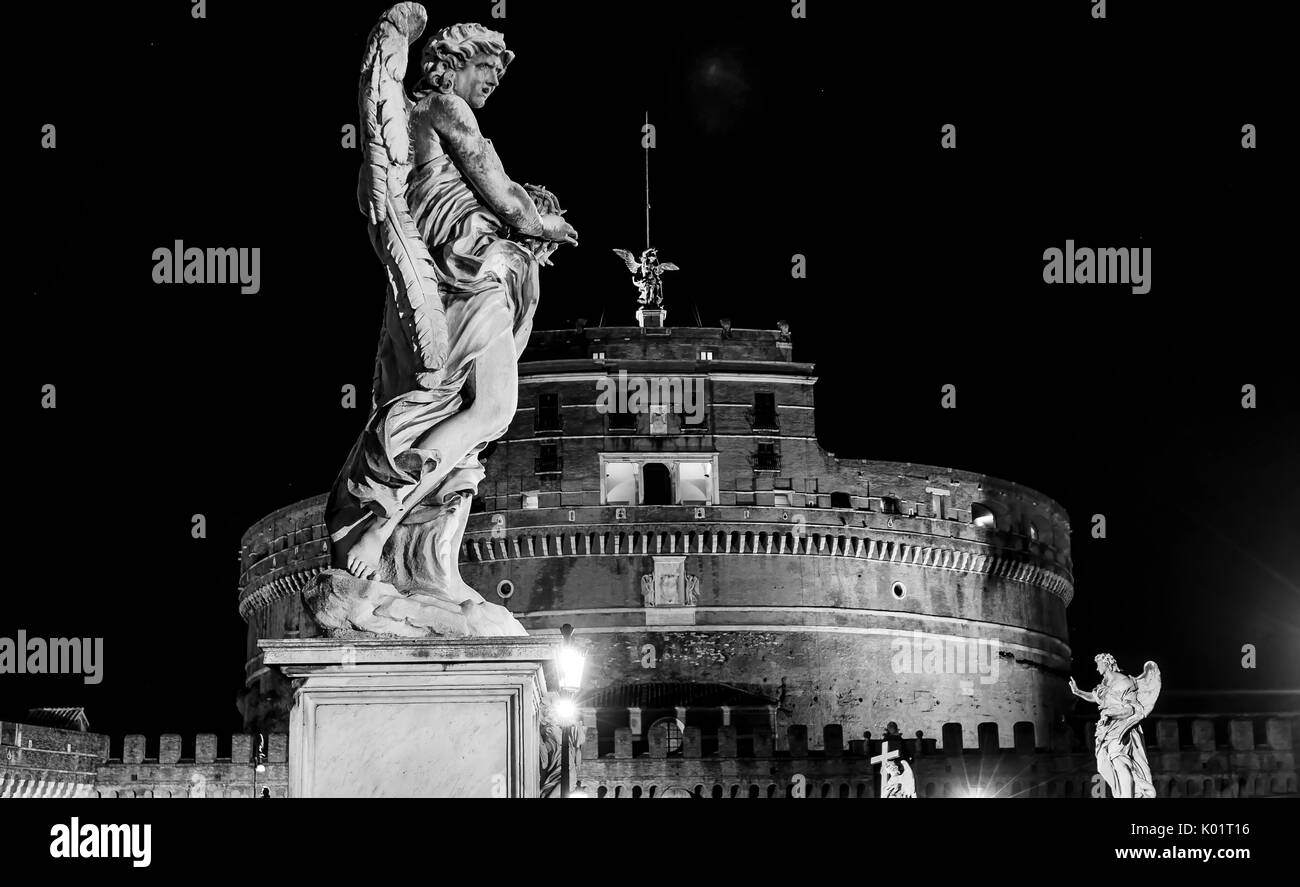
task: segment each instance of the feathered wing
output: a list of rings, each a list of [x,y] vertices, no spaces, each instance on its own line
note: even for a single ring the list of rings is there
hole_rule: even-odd
[[[631,273],[636,274],[640,268],[640,265],[636,258],[627,250],[615,248],[613,251],[620,256]]]
[[[1162,686],[1161,672],[1154,661],[1146,661],[1142,675],[1134,678],[1137,689],[1137,697],[1144,717],[1150,714],[1161,690]]]
[[[410,45],[422,34],[428,18],[422,5],[407,2],[389,8],[370,32],[362,65],[358,100],[365,156],[359,192],[361,208],[371,223],[372,244],[389,272],[390,283],[411,348],[417,353],[423,370],[434,373],[444,366],[448,347],[445,311],[438,289],[434,263],[410,214],[404,195],[411,164],[410,102],[403,85]]]
[[[661,271],[674,271],[681,269],[673,263],[662,263],[658,266]]]
[[[902,772],[903,793],[906,795],[915,795],[915,779],[913,771],[910,765],[906,760],[900,761]]]

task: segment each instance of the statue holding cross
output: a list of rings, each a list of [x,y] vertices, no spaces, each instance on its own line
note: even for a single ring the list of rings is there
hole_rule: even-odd
[[[881,763],[881,779],[880,798],[915,798],[915,779],[911,768],[907,761],[893,759],[900,758],[901,750],[890,751],[888,739],[881,744],[881,753],[870,759],[872,764]]]

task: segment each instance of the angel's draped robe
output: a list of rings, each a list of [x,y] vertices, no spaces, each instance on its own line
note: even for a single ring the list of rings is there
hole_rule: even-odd
[[[405,194],[410,213],[433,258],[448,329],[448,356],[440,377],[423,371],[418,352],[405,331],[390,279],[376,364],[373,398],[377,407],[353,448],[330,493],[324,518],[329,532],[336,540],[368,511],[385,518],[420,479],[442,459],[438,452],[414,447],[419,437],[472,402],[475,363],[488,344],[505,330],[513,333],[517,360],[528,341],[538,297],[537,262],[530,250],[504,238],[508,227],[478,198],[432,128],[418,135],[431,140],[432,157],[411,169]],[[507,430],[504,426],[474,446],[435,490],[403,518],[403,523],[429,520],[442,505],[463,492],[473,495],[485,474],[478,453]],[[384,254],[374,225],[368,226],[377,254]],[[358,187],[364,205],[365,176]]]
[[[1155,797],[1156,793],[1145,749],[1145,740],[1140,721],[1144,714],[1138,699],[1138,684],[1131,678],[1100,684],[1095,690],[1100,708],[1117,705],[1127,708],[1130,713],[1122,718],[1103,715],[1095,731],[1095,753],[1099,769],[1114,794],[1117,783],[1115,773],[1115,761],[1123,758],[1133,779],[1133,798]]]

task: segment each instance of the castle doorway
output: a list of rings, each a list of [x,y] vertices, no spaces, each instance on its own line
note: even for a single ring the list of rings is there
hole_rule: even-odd
[[[643,466],[644,504],[649,505],[674,505],[673,488],[671,474],[667,465],[663,463],[649,462]]]

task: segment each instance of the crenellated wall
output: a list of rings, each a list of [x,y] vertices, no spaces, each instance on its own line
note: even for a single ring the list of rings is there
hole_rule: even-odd
[[[996,730],[996,725],[944,725],[950,737],[979,736],[974,745],[941,745],[923,735],[907,738],[900,735],[845,741],[841,725],[828,725],[816,734],[804,725],[790,725],[780,733],[763,726],[744,731],[726,725],[707,732],[689,724],[681,733],[681,749],[670,753],[667,727],[658,726],[637,737],[626,727],[614,729],[613,750],[601,756],[600,728],[588,726],[578,778],[591,797],[654,797],[685,796],[723,798],[828,797],[875,798],[879,791],[879,765],[871,760],[881,754],[884,740],[911,763],[918,797],[1105,797],[1091,752],[1091,722],[1055,729],[1048,747],[1039,747],[1032,724],[1018,724],[1012,738]],[[1291,735],[1295,715],[1262,719],[1228,719],[1231,739],[1227,746],[1214,746],[1216,723],[1209,719],[1153,719],[1148,722],[1148,753],[1158,797],[1221,797],[1296,796],[1297,781]],[[1195,742],[1189,747],[1179,746],[1179,733],[1190,730]],[[1263,726],[1268,740],[1256,746],[1254,733]]]
[[[587,709],[581,763],[575,775],[592,797],[876,797],[879,782],[878,757],[885,742],[912,764],[919,797],[1093,797],[1098,790],[1090,721],[1059,721],[1047,737],[1025,721],[1005,731],[997,724],[944,724],[937,735],[896,732],[854,739],[839,723],[816,729],[793,723],[775,730],[764,711],[728,712],[733,723],[702,727],[711,713],[693,708],[676,711],[686,722],[675,743],[666,724],[651,709],[638,713],[643,729],[613,725],[608,713]],[[6,722],[0,725],[0,797],[242,797],[287,797],[287,735],[268,735],[264,773],[256,773],[255,737],[243,733],[229,737],[229,755],[220,754],[215,733],[195,736],[190,757],[183,757],[182,736],[165,733],[154,742],[139,734],[124,737],[121,757],[109,758],[109,737]],[[1300,713],[1250,718],[1154,717],[1145,722],[1148,754],[1159,797],[1296,796],[1298,787],[1292,735],[1300,728]]]
[[[288,736],[282,733],[272,733],[266,737],[264,772],[256,772],[256,737],[248,734],[230,735],[230,755],[218,757],[218,737],[214,734],[195,735],[192,757],[182,758],[182,738],[178,733],[158,736],[156,756],[146,756],[150,744],[144,735],[129,735],[124,738],[121,758],[108,758],[99,765],[93,793],[100,797],[192,797],[223,798],[288,797]]]

